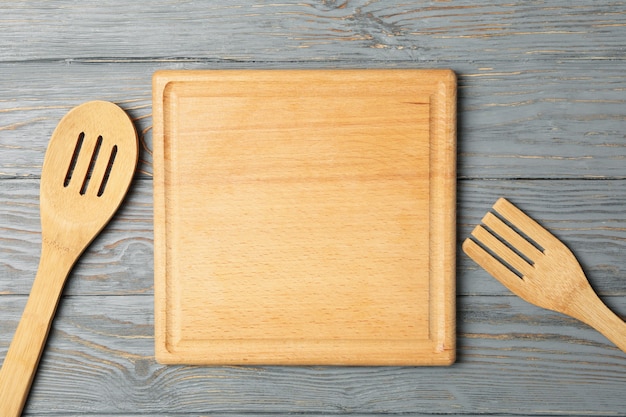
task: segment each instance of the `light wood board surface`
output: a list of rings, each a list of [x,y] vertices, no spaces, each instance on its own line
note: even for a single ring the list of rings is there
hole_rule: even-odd
[[[154,75],[153,106],[154,136],[155,272],[155,331],[157,360],[169,364],[388,365],[447,365],[454,361],[455,317],[456,77],[448,70],[330,70],[234,71],[161,71]]]
[[[111,100],[132,116],[141,139],[140,170],[122,209],[80,260],[68,282],[24,414],[30,416],[171,416],[306,415],[515,416],[623,416],[626,409],[626,358],[596,331],[565,317],[533,307],[513,295],[460,252],[457,257],[457,362],[449,368],[391,367],[163,366],[154,360],[151,76],[159,69],[251,69],[452,68],[458,76],[458,238],[464,239],[500,195],[508,198],[570,246],[602,299],[624,319],[626,315],[626,236],[625,67],[626,5],[621,1],[574,2],[570,1],[337,1],[269,2],[261,1],[144,2],[2,1],[0,12],[0,360],[4,358],[36,272],[40,246],[38,198],[41,167],[48,140],[60,118],[73,106],[94,99]]]

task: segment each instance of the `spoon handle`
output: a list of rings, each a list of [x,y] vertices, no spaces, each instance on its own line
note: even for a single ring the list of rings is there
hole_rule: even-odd
[[[19,417],[24,406],[48,335],[63,288],[66,279],[77,257],[72,256],[57,247],[46,243],[44,238],[39,266],[31,291],[19,323],[0,371],[0,415],[4,417]]]

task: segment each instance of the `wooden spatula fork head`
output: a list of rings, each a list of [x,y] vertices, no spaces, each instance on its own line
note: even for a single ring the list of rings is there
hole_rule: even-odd
[[[502,197],[494,205],[492,211],[486,214],[481,223],[471,233],[471,237],[466,239],[462,246],[465,253],[515,294],[535,305],[571,316],[595,328],[626,353],[626,323],[606,307],[598,297],[590,285],[579,263],[569,248],[544,228],[514,205]]]

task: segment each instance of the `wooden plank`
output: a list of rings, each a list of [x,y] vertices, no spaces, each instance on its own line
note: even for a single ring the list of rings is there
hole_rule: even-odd
[[[522,71],[517,62],[496,62],[484,67],[474,62],[459,63],[442,60],[435,63],[404,62],[276,63],[229,64],[219,63],[115,63],[101,64],[50,62],[15,64],[0,64],[0,149],[0,178],[29,177],[38,178],[48,140],[60,118],[72,107],[85,101],[99,99],[116,102],[128,112],[135,122],[142,146],[139,170],[142,176],[151,176],[152,123],[151,116],[151,76],[157,69],[182,67],[188,69],[211,68],[350,68],[359,67],[382,68],[450,67],[458,73],[458,175],[462,178],[624,178],[624,107],[623,91],[626,79],[622,61],[526,62]]]
[[[255,412],[233,413],[222,412],[209,414],[212,417],[264,417],[267,415],[261,411]],[[168,413],[158,413],[150,413],[150,417],[188,417],[198,414],[188,413],[178,413],[174,414]],[[89,417],[137,417],[137,413],[129,414],[124,413],[122,414],[99,414],[89,414]],[[372,414],[364,413],[349,413],[349,417],[388,417],[390,414],[382,413],[376,413]],[[434,414],[422,413],[402,413],[402,416],[411,417],[432,417]],[[471,413],[469,414],[462,414],[463,417],[485,417],[485,413]],[[325,417],[329,414],[311,413],[306,413],[307,417]],[[510,417],[516,414],[489,414],[489,417]],[[63,417],[84,417],[84,414],[63,414]],[[457,414],[437,414],[442,416],[455,415],[459,415]],[[39,414],[24,414],[24,417],[26,417]],[[200,415],[204,417],[204,413]]]
[[[499,197],[504,197],[510,200],[539,222],[567,245],[577,257],[593,287],[602,295],[626,295],[626,282],[623,278],[626,274],[623,261],[624,241],[622,235],[626,221],[626,214],[623,209],[626,199],[623,190],[623,180],[594,181],[579,181],[559,180],[557,181],[461,181],[458,188],[459,207],[457,220],[459,241],[465,239]],[[459,254],[458,274],[459,292],[463,294],[473,294],[477,289],[479,294],[488,294],[470,284],[465,285],[466,280],[485,279],[486,274],[465,255]]]
[[[329,365],[449,365],[454,359],[456,103],[456,77],[448,70],[258,70],[250,71],[161,71],[154,76],[154,155],[156,356],[161,363],[208,365],[224,364]]]
[[[453,2],[351,1],[248,2],[244,0],[200,2],[158,1],[145,8],[142,4],[119,1],[83,1],[79,6],[68,0],[56,0],[45,3],[12,1],[3,3],[0,24],[0,61],[15,61],[86,58],[96,61],[145,58],[166,60],[175,57],[203,59],[265,62],[270,61],[370,60],[436,62],[443,56],[455,61],[477,60],[488,65],[495,61],[525,62],[533,60],[623,59],[624,11],[622,2],[602,1],[575,3],[565,0],[553,1],[548,4],[518,1],[510,2],[499,1],[479,2],[463,0]]]
[[[499,196],[507,197],[539,221],[567,244],[577,256],[595,289],[603,296],[626,296],[626,270],[623,254],[626,250],[626,212],[622,209],[626,203],[626,185],[624,180],[589,181],[584,180],[527,181],[484,180],[461,180],[458,185],[457,232],[458,241],[463,241]],[[153,294],[153,249],[152,180],[142,179],[134,182],[124,204],[109,225],[80,259],[68,281],[65,293],[69,295],[102,295]],[[40,247],[40,234],[38,196],[39,182],[33,179],[0,180],[0,294],[28,294],[38,263]],[[457,256],[457,293],[463,295],[503,295],[509,292],[459,250]]]
[[[459,358],[456,364],[448,368],[400,367],[209,367],[157,365],[153,355],[153,296],[80,296],[63,298],[33,388],[25,413],[34,415],[50,413],[65,415],[73,413],[93,414],[226,413],[375,413],[394,414],[427,410],[433,414],[474,414],[545,415],[556,411],[570,415],[618,415],[623,412],[626,383],[626,361],[623,353],[592,329],[564,316],[536,308],[515,297],[459,297]],[[0,296],[0,361],[3,357],[25,301],[25,296]],[[612,302],[626,312],[626,298],[614,296]]]
[[[153,264],[152,231],[152,182],[138,180],[133,183],[119,210],[104,230],[90,245],[74,267],[65,289],[65,294],[115,294],[119,295],[152,293]],[[41,246],[41,230],[39,212],[39,180],[1,180],[0,188],[0,294],[28,294],[37,270]]]
[[[140,75],[136,72],[121,74],[113,67],[106,70],[106,66],[86,66],[72,77],[73,70],[68,66],[63,67],[56,64],[18,65],[13,64],[2,68],[0,72],[7,77],[0,87],[0,116],[0,178],[25,177],[39,178],[44,154],[53,131],[63,116],[72,108],[84,102],[95,100],[102,100],[116,102],[131,116],[139,135],[140,145],[140,162],[138,168],[138,172],[146,172],[151,161],[147,149],[145,130],[150,128],[144,121],[150,116],[150,94],[149,81],[151,73]],[[145,78],[145,88],[141,88],[141,78]],[[20,73],[29,73],[26,77],[20,80]],[[119,83],[114,83],[114,78],[119,78]],[[96,82],[99,77],[103,82]]]
[[[210,417],[264,417],[267,415],[261,411],[256,412],[234,413],[211,413]],[[181,413],[171,414],[169,413],[150,413],[150,417],[187,417],[197,414]],[[97,413],[99,414],[89,414],[89,417],[137,417],[137,413],[129,414],[103,414]],[[389,414],[381,413],[367,414],[369,413],[349,413],[350,417],[378,417],[389,416]],[[432,414],[416,413],[402,413],[402,416],[411,417],[432,417]],[[485,413],[472,413],[470,414],[462,414],[463,417],[484,417]],[[307,417],[325,417],[329,414],[311,413],[306,413]],[[489,414],[489,417],[510,417],[515,414]],[[84,417],[84,414],[63,414],[63,417]],[[452,415],[457,415],[455,414],[438,414],[443,416]],[[24,414],[25,417],[38,414]]]

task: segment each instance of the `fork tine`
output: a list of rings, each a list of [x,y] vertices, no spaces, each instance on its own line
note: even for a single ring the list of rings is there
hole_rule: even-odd
[[[470,238],[467,238],[461,246],[466,254],[490,274],[513,292],[516,293],[522,281],[517,275],[486,251]]]
[[[544,249],[548,246],[555,243],[556,238],[544,228],[514,205],[504,198],[499,198],[493,206],[494,210],[534,241]]]
[[[481,242],[497,256],[517,271],[523,275],[528,275],[532,266],[510,248],[484,228],[482,225],[478,225],[471,233],[477,240]]]
[[[489,211],[481,221],[503,239],[508,242],[522,254],[527,258],[533,261],[543,254],[543,253],[523,237],[499,218]]]

